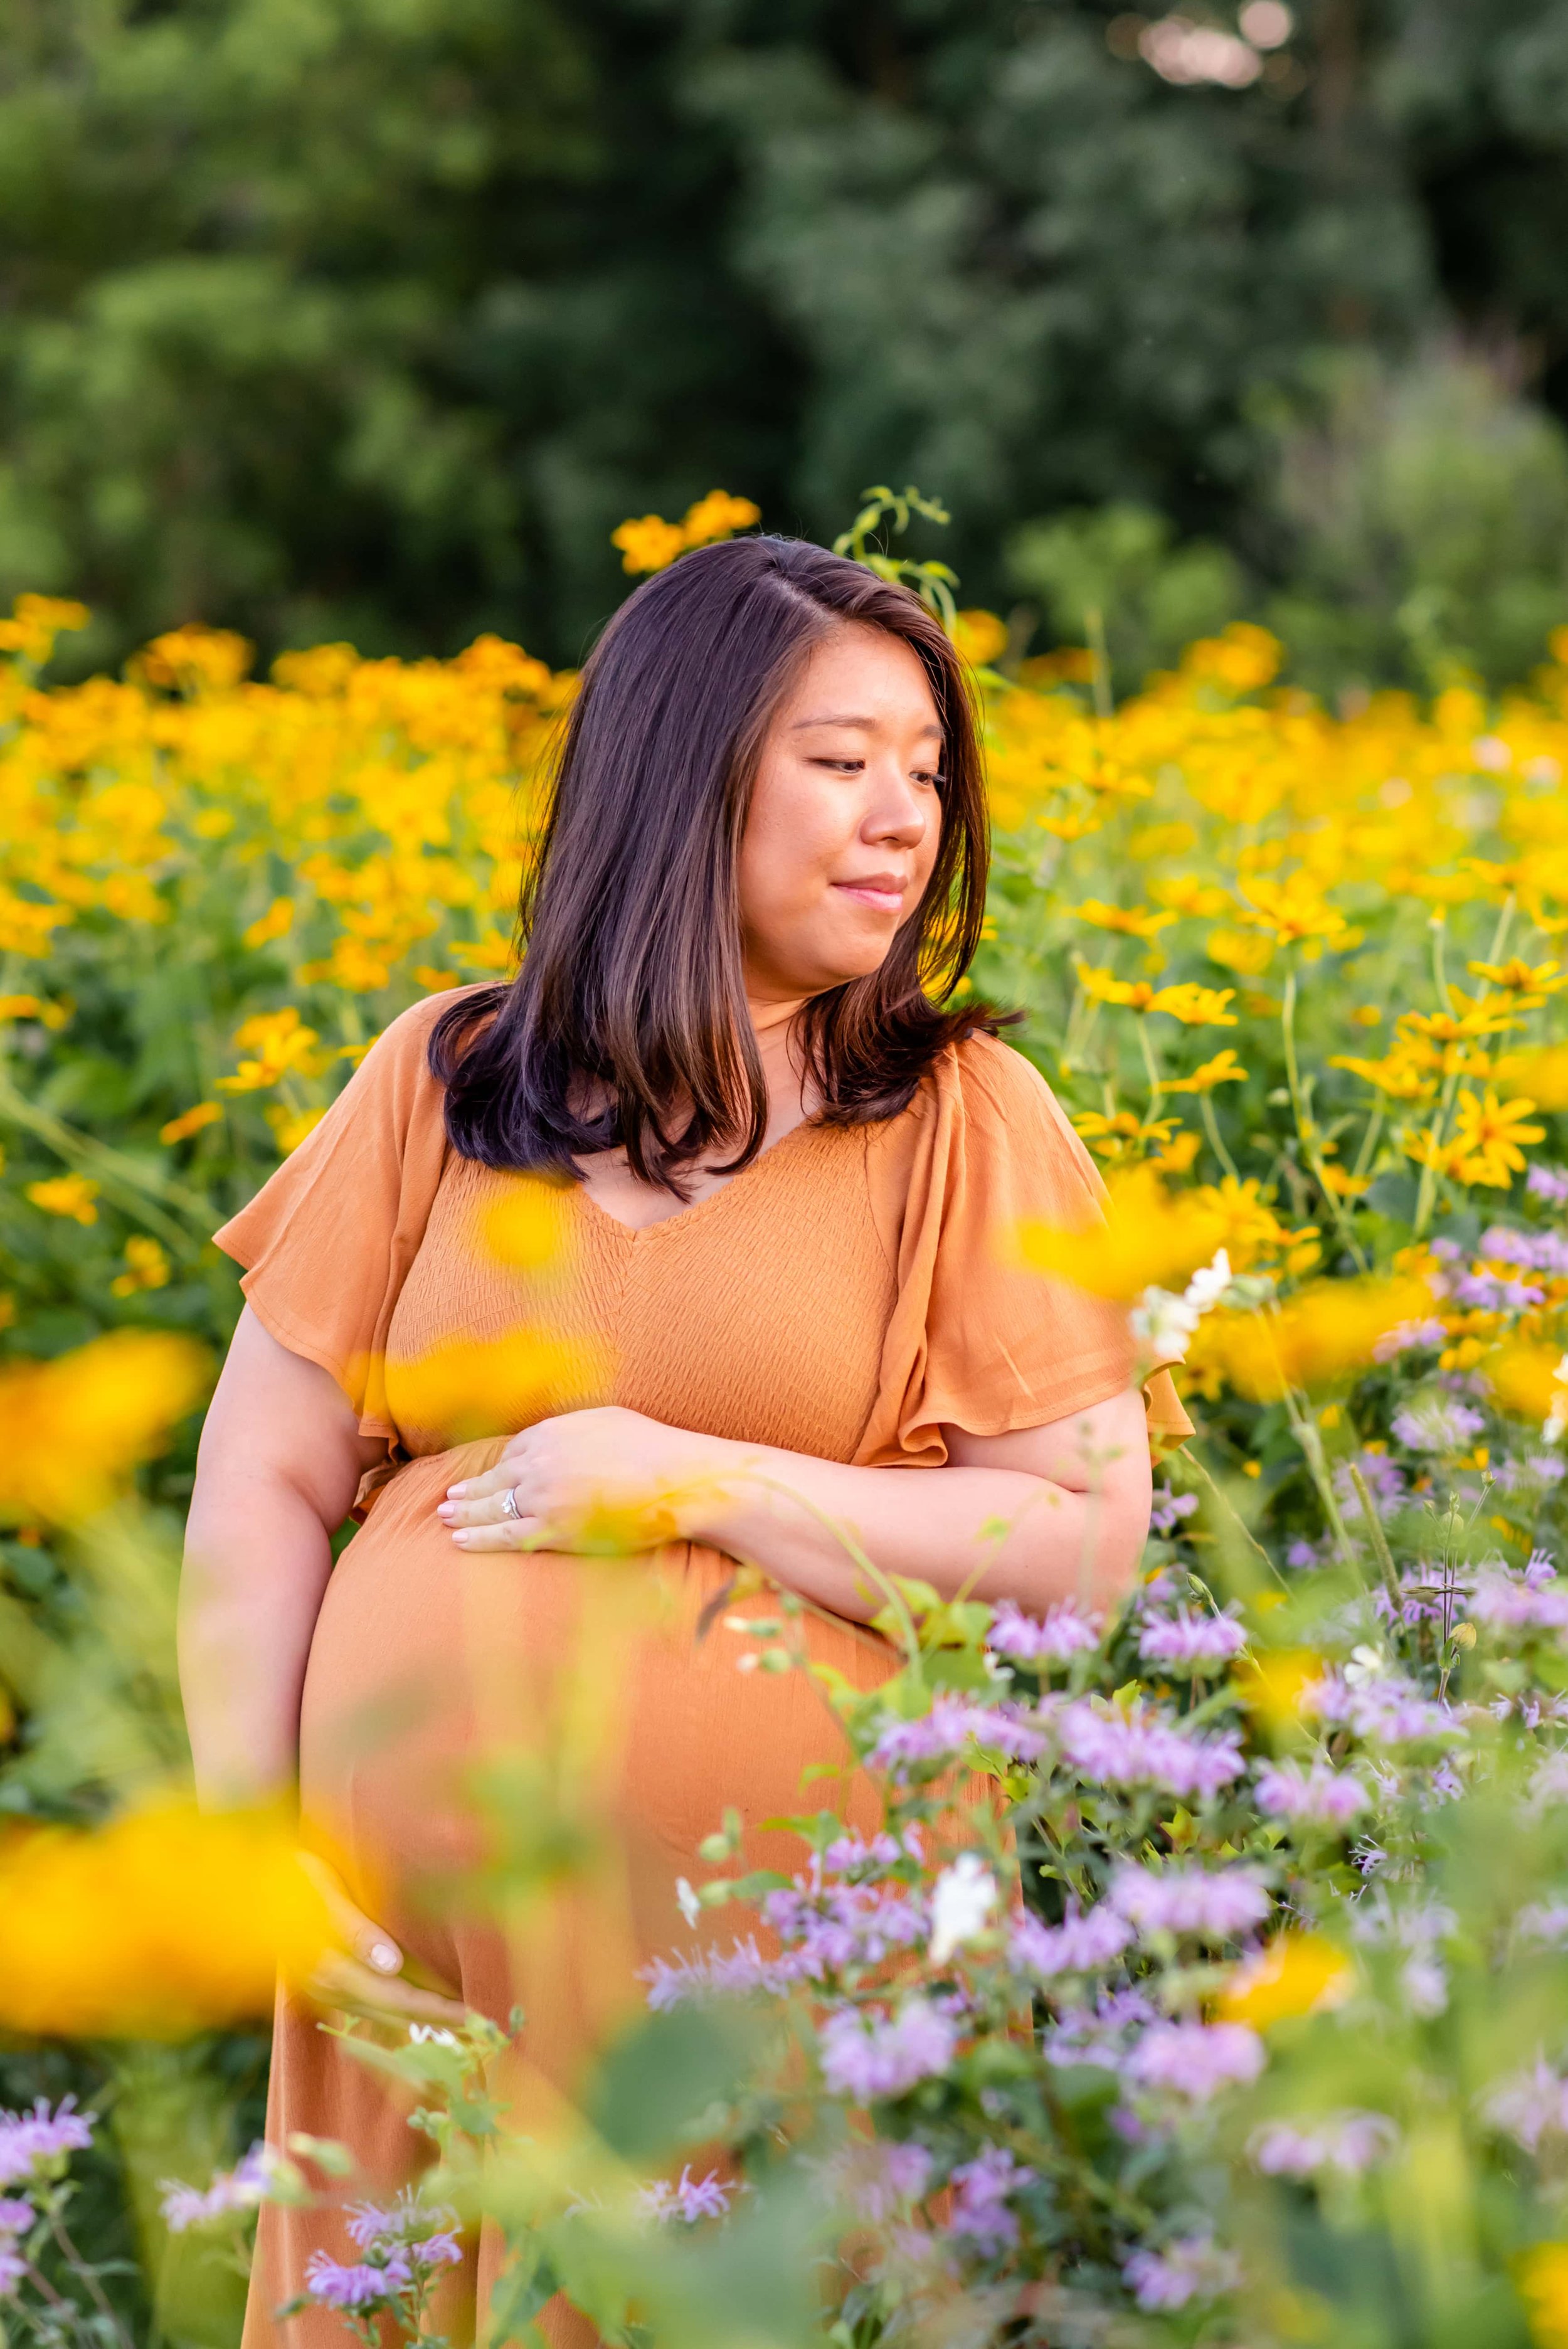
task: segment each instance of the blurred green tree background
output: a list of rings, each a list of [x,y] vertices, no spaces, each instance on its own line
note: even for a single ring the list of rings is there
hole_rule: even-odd
[[[1105,0],[5,0],[0,10],[0,594],[28,586],[83,595],[99,616],[77,660],[112,660],[152,630],[198,615],[280,646],[346,636],[366,650],[450,650],[485,626],[571,661],[622,591],[607,533],[627,512],[676,512],[717,482],[758,498],[770,526],[830,534],[871,479],[917,480],[948,500],[965,594],[1072,639],[1099,609],[1124,676],[1240,611],[1283,624],[1308,682],[1429,681],[1460,660],[1498,680],[1527,668],[1568,594],[1568,9],[1551,0],[1222,0],[1141,16]]]

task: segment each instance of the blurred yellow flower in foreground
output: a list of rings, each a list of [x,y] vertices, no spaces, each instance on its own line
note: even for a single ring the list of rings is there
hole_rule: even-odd
[[[1216,1208],[1191,1194],[1171,1197],[1152,1168],[1140,1166],[1112,1180],[1108,1220],[1059,1227],[1035,1221],[1021,1226],[1016,1238],[1023,1261],[1032,1269],[1117,1301],[1128,1304],[1150,1286],[1179,1287],[1224,1243],[1225,1217]]]
[[[1323,1677],[1323,1658],[1315,1651],[1304,1648],[1257,1651],[1235,1671],[1235,1684],[1243,1704],[1273,1730],[1287,1729],[1301,1720],[1305,1692]]]
[[[1529,2314],[1532,2335],[1539,2349],[1568,2349],[1568,2242],[1550,2241],[1533,2245],[1522,2257],[1519,2269],[1519,2290]]]
[[[324,1904],[299,1864],[292,1828],[283,1809],[202,1816],[188,1799],[151,1805],[95,1830],[20,1827],[0,1841],[0,2027],[35,2036],[175,2038],[268,2014],[278,1971],[295,1979],[306,1977],[332,1938]]]
[[[480,1218],[480,1243],[487,1254],[499,1262],[526,1272],[538,1273],[558,1262],[569,1238],[570,1195],[565,1185],[547,1181],[534,1174],[508,1177],[502,1195],[481,1211]]]
[[[1506,1346],[1482,1365],[1482,1373],[1500,1408],[1515,1416],[1560,1429],[1568,1415],[1568,1354],[1559,1346],[1543,1346],[1522,1341]]]
[[[603,1370],[592,1348],[548,1330],[523,1325],[499,1339],[487,1341],[452,1340],[415,1361],[386,1364],[387,1387],[398,1423],[444,1431],[452,1444],[511,1433],[547,1414],[567,1411],[599,1398]]]
[[[0,1521],[40,1518],[56,1523],[79,1520],[105,1507],[129,1468],[160,1445],[170,1428],[200,1401],[206,1386],[207,1362],[203,1350],[187,1339],[169,1333],[123,1331],[100,1338],[72,1352],[44,1362],[15,1362],[0,1367],[0,1423],[6,1433],[0,1463]]]
[[[1298,1292],[1282,1305],[1244,1311],[1211,1313],[1200,1325],[1189,1350],[1189,1367],[1201,1382],[1225,1385],[1253,1401],[1275,1401],[1290,1387],[1309,1389],[1327,1383],[1370,1361],[1377,1340],[1401,1323],[1418,1319],[1431,1312],[1432,1295],[1426,1283],[1411,1277],[1379,1280],[1323,1279]]]
[[[1355,1980],[1350,1964],[1341,1951],[1324,1936],[1310,1931],[1281,1933],[1258,1957],[1238,1967],[1216,2003],[1221,2019],[1262,2029],[1340,2003],[1349,1995]]]

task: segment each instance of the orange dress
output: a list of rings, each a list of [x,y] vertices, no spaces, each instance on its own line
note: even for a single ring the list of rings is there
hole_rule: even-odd
[[[1042,1424],[1117,1394],[1130,1373],[1120,1317],[1010,1263],[1007,1235],[1020,1217],[1079,1220],[1100,1194],[1094,1166],[1037,1071],[1008,1046],[980,1036],[948,1050],[902,1116],[865,1127],[799,1126],[714,1195],[639,1232],[567,1191],[565,1264],[531,1272],[502,1263],[478,1236],[520,1182],[452,1152],[425,1047],[445,998],[432,998],[392,1024],[322,1123],[217,1240],[242,1266],[247,1300],[273,1336],[337,1379],[393,1465],[332,1574],[313,1640],[301,1714],[301,1794],[304,1819],[405,1950],[496,2020],[525,2013],[513,2104],[540,2121],[573,2094],[587,2058],[641,2002],[640,1966],[724,1937],[719,1920],[687,1927],[676,1891],[727,1805],[754,1823],[833,1799],[862,1827],[875,1821],[871,1788],[848,1774],[801,1784],[807,1764],[843,1765],[845,1744],[809,1675],[738,1669],[756,1643],[727,1627],[722,1598],[734,1561],[686,1542],[633,1562],[552,1554],[460,1555],[433,1512],[449,1482],[495,1460],[505,1440],[453,1444],[464,1407],[453,1365],[531,1361],[532,1390],[497,1417],[508,1431],[556,1410],[610,1401],[683,1428],[864,1465],[942,1465],[944,1425],[986,1435]],[[346,2141],[359,2162],[358,2190],[382,2193],[417,2173],[420,2146],[393,2097],[284,1992],[278,2002],[268,2140],[300,2131]],[[245,2349],[274,2341],[270,2311],[297,2292],[312,2248],[351,2257],[336,2212],[264,2210]],[[867,1688],[892,1669],[887,1648],[861,1626],[808,1618],[812,1655]],[[533,1834],[576,1838],[592,1864],[542,1904]],[[1164,1373],[1149,1386],[1151,1423],[1171,1439],[1189,1429]],[[341,2320],[324,2311],[290,2323],[298,2349],[337,2349]],[[796,1867],[799,1848],[782,1834],[748,1834],[749,1864]],[[544,2313],[546,2336],[565,2345],[594,2335],[560,2302]],[[481,2239],[469,2282],[483,2307],[498,2247]],[[480,1858],[492,1867],[487,1903],[465,1889]],[[516,1333],[543,1327],[562,1340],[542,1353]]]

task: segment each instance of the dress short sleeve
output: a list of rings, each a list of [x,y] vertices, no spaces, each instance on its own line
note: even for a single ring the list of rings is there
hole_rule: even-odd
[[[447,1150],[441,1088],[428,1071],[426,1055],[431,1027],[452,996],[429,998],[405,1013],[383,1033],[324,1118],[242,1211],[215,1233],[216,1245],[245,1268],[240,1286],[254,1313],[279,1343],[325,1369],[350,1397],[363,1434],[395,1440],[397,1430],[387,1409],[383,1369],[387,1328],[400,1288],[421,1242],[442,1173]]]
[[[856,1459],[863,1464],[943,1464],[944,1424],[985,1436],[1047,1424],[1124,1392],[1134,1366],[1125,1314],[1114,1305],[1028,1270],[1018,1257],[1014,1235],[1023,1221],[1078,1224],[1102,1213],[1106,1191],[1092,1160],[1042,1077],[1020,1053],[992,1037],[974,1036],[948,1049],[907,1112],[874,1133],[867,1161],[873,1206],[896,1268],[897,1297],[884,1344],[878,1396]],[[1192,1433],[1166,1369],[1145,1382],[1150,1436],[1157,1454]]]

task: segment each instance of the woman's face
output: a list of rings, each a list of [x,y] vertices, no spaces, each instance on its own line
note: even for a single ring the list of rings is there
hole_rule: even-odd
[[[763,748],[739,854],[739,893],[748,990],[754,1000],[787,1002],[819,993],[879,968],[902,925],[915,915],[933,869],[940,840],[943,735],[926,673],[905,643],[873,626],[844,623],[819,644],[772,720]]]

